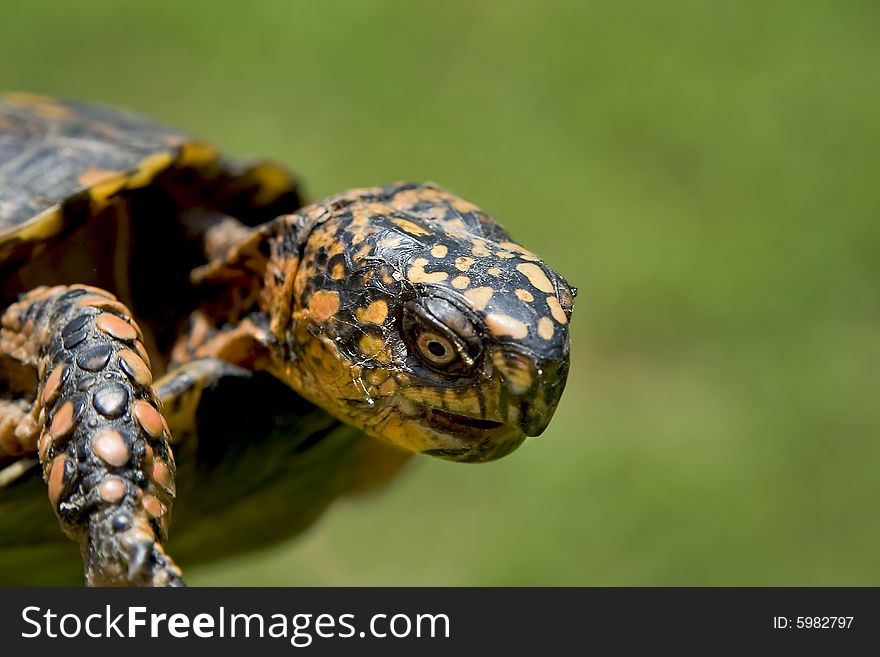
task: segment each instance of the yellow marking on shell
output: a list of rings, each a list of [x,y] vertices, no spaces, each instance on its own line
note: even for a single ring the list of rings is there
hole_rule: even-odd
[[[407,273],[407,280],[412,283],[435,283],[445,281],[449,276],[447,272],[425,272],[424,267],[430,262],[424,258],[416,258]]]
[[[451,282],[452,286],[457,289],[464,289],[468,287],[470,283],[470,279],[466,276],[456,276]]]
[[[548,296],[546,300],[547,304],[550,309],[551,314],[556,321],[563,325],[567,324],[568,320],[566,315],[561,306],[558,299],[554,296]]]
[[[494,292],[493,288],[489,287],[480,287],[465,291],[464,294],[475,310],[480,311],[485,309]]]
[[[395,210],[386,204],[379,202],[366,202],[360,201],[351,206],[352,218],[350,225],[352,227],[365,227],[371,225],[377,217],[384,216]]]
[[[438,206],[434,207],[431,207],[421,211],[420,214],[436,221],[442,221],[445,217],[447,213],[446,209],[443,207]]]
[[[217,157],[217,152],[215,148],[203,142],[193,141],[188,141],[181,144],[181,148],[179,160],[180,165],[186,167],[202,168],[216,161]]]
[[[546,317],[541,317],[538,321],[537,328],[537,332],[540,337],[545,340],[549,340],[552,339],[554,332],[554,327],[552,321]]]
[[[528,291],[520,288],[515,290],[516,296],[521,300],[525,302],[531,302],[534,300],[534,296]]]
[[[449,198],[448,194],[431,187],[422,187],[418,189],[406,189],[401,191],[394,195],[391,201],[392,206],[399,209],[408,210],[423,201],[429,201],[433,206],[441,203]]]
[[[41,213],[23,225],[17,227],[7,233],[0,232],[0,241],[6,242],[16,238],[22,242],[33,241],[37,242],[46,240],[60,232],[63,224],[60,205],[56,205]]]
[[[440,244],[433,247],[430,252],[433,257],[438,258],[445,258],[448,252],[448,247],[444,245]]]
[[[257,179],[259,184],[253,197],[254,203],[259,206],[268,205],[275,200],[283,193],[294,186],[294,182],[286,171],[281,167],[270,162],[261,162],[252,167],[247,173],[247,177]]]
[[[493,313],[486,316],[486,324],[492,333],[497,336],[509,336],[518,339],[525,338],[528,334],[528,326],[523,322],[507,315]]]
[[[505,251],[501,250],[496,252],[495,255],[503,259],[510,259],[515,257],[515,255],[509,251]]]
[[[429,235],[429,232],[416,224],[408,220],[396,217],[393,217],[389,219],[406,232],[416,236],[424,236]]]
[[[538,266],[532,263],[522,263],[517,265],[516,269],[526,276],[532,285],[539,290],[546,292],[554,292],[554,287],[542,269]]]
[[[143,187],[151,183],[158,173],[170,167],[174,160],[173,154],[169,153],[155,153],[148,156],[138,164],[136,171],[126,180],[126,188],[133,189]]]
[[[491,255],[491,253],[486,246],[485,242],[475,240],[471,251],[473,255],[479,257],[483,257]]]
[[[102,207],[108,203],[111,196],[124,187],[127,181],[126,176],[120,176],[106,180],[93,185],[89,190],[89,194],[92,198],[92,202],[97,207]]]
[[[380,299],[372,302],[367,308],[356,308],[356,314],[357,318],[360,322],[367,323],[371,323],[380,325],[384,323],[388,315],[388,306],[386,301]]]
[[[344,277],[345,273],[345,266],[341,263],[337,263],[333,265],[331,272],[331,278],[334,280],[340,280]]]
[[[124,173],[119,171],[90,167],[80,174],[77,179],[79,183],[87,187],[93,187],[102,183],[119,180],[124,177]]]
[[[461,256],[455,259],[455,267],[460,271],[467,272],[476,260],[474,258],[463,256]]]
[[[359,340],[359,349],[364,356],[371,358],[375,358],[381,362],[386,362],[390,359],[387,353],[385,342],[382,337],[365,333]]]
[[[340,301],[338,292],[321,290],[313,294],[310,298],[308,304],[308,309],[310,314],[316,321],[323,322],[336,315],[340,307]]]
[[[491,275],[496,277],[501,275],[502,271],[500,268],[494,266],[487,269],[487,273]]]
[[[32,109],[43,116],[54,119],[69,119],[73,114],[73,110],[61,104],[53,97],[37,94],[22,92],[11,92],[3,95],[3,99],[14,104],[26,106]]]

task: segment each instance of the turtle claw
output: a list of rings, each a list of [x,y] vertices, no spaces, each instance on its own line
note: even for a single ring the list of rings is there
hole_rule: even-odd
[[[180,569],[174,563],[151,532],[135,520],[134,526],[117,535],[108,536],[101,526],[96,527],[90,538],[86,564],[86,583],[90,586],[130,586],[153,587],[176,587],[185,586]]]
[[[152,543],[148,544],[145,542],[138,542],[134,547],[132,556],[129,562],[128,573],[128,577],[129,581],[137,581],[142,573],[146,568],[151,551]]]

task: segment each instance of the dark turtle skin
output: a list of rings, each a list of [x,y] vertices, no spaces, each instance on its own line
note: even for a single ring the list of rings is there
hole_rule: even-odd
[[[0,583],[66,583],[75,571],[69,546],[56,540],[57,526],[80,546],[87,585],[177,586],[184,583],[174,556],[186,565],[278,542],[305,529],[336,498],[387,483],[414,452],[465,462],[483,462],[502,457],[545,429],[562,395],[569,364],[569,324],[575,291],[538,257],[518,244],[486,212],[433,184],[402,183],[352,190],[305,206],[295,178],[273,163],[241,165],[224,160],[212,148],[135,115],[19,93],[0,98],[0,307],[0,493]],[[45,507],[45,486],[56,521]],[[174,530],[169,538],[172,504],[175,510]]]

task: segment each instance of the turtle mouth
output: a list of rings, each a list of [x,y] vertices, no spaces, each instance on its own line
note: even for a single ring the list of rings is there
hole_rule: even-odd
[[[438,409],[431,408],[429,412],[428,422],[434,427],[447,433],[458,434],[470,434],[474,433],[485,434],[506,427],[504,423],[497,421],[461,415]]]
[[[525,434],[517,428],[498,421],[462,415],[438,409],[430,409],[425,422],[436,432],[446,437],[442,445],[424,451],[423,453],[449,460],[473,463],[491,461],[506,455],[515,450],[525,440]]]

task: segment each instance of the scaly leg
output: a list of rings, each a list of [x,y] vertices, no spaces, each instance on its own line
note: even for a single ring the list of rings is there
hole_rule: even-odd
[[[38,389],[28,412],[22,414],[12,435],[18,443],[4,446],[7,455],[31,453],[36,446],[51,502],[64,532],[80,544],[85,566],[85,582],[91,586],[183,586],[180,570],[163,550],[174,492],[174,464],[167,425],[159,409],[147,355],[140,340],[140,332],[126,307],[105,291],[81,286],[38,288],[22,297],[4,312],[0,325],[0,357],[38,372]]]

